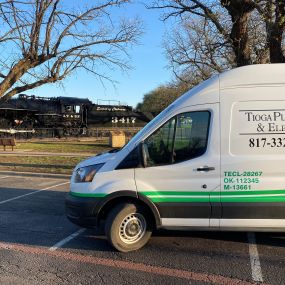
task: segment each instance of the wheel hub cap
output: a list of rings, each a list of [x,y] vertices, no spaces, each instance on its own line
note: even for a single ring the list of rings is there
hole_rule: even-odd
[[[146,221],[142,214],[136,213],[132,213],[125,217],[122,222],[120,226],[119,233],[120,239],[125,243],[130,244],[134,243],[138,241],[144,236],[146,229]]]

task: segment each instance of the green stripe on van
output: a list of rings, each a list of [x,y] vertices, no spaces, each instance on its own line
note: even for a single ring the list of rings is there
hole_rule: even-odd
[[[157,196],[159,197],[149,197],[150,200],[155,203],[166,202],[193,202],[197,203],[201,202],[209,202],[209,198],[208,196],[202,197],[194,197],[196,196],[188,197],[162,197]]]
[[[237,191],[214,191],[216,192],[208,191],[151,191],[145,191],[139,192],[148,197],[151,201],[156,203],[163,202],[210,202],[208,201],[215,202],[285,202],[285,190],[259,190],[241,191],[235,190]]]
[[[258,197],[246,197],[228,198],[221,198],[221,202],[228,202],[251,203],[256,203],[261,202],[265,203],[276,202],[276,203],[281,202],[285,202],[285,195],[283,196],[278,196]]]
[[[285,202],[285,190],[259,190],[241,191],[235,190],[237,191],[213,191],[215,192],[209,191],[149,191],[145,191],[139,192],[149,198],[152,202],[156,203],[165,202],[190,202],[197,203],[210,202],[252,202]],[[86,193],[70,192],[70,195],[77,197],[102,198],[108,195],[107,194],[101,193]]]
[[[146,195],[144,196],[155,196],[153,195],[160,196],[174,196],[172,195],[179,196],[195,195],[200,196],[210,196],[208,195],[214,196],[218,196],[222,195],[222,196],[243,195],[252,195],[273,194],[285,194],[285,190],[246,190],[248,191],[242,190],[235,190],[229,191],[231,190],[219,191],[168,191],[163,191],[157,190],[159,191],[154,190],[156,191],[143,191],[139,193]]]
[[[204,196],[210,196],[208,195],[212,192],[207,191],[203,192],[199,191],[142,191],[144,192],[139,192],[147,196],[154,196],[152,195],[161,196],[174,196],[172,195],[179,196],[191,195]],[[218,193],[220,193],[219,191]]]
[[[231,191],[225,190],[227,191],[215,192],[215,196],[216,195],[221,193],[222,196],[242,195],[263,195],[267,194],[271,195],[276,194],[285,194],[285,190],[245,190],[235,190]],[[214,193],[208,192],[212,195]]]
[[[106,196],[106,194],[102,193],[84,193],[70,192],[70,195],[76,197],[83,197],[98,198],[102,198]]]

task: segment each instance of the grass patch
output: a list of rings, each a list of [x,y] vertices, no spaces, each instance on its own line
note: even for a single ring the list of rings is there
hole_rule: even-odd
[[[81,161],[86,158],[88,158],[84,156],[80,157],[53,156],[44,156],[36,157],[28,156],[30,157],[12,156],[1,156],[0,169],[8,171],[22,171],[44,173],[70,174],[71,174],[73,168]]]
[[[4,155],[0,157],[0,170],[13,171],[19,171],[45,173],[70,174],[75,166],[81,161],[88,157],[93,156],[96,154],[112,149],[108,144],[108,140],[102,141],[67,141],[63,140],[59,141],[47,141],[25,142],[21,141],[17,142],[16,151],[25,151],[28,155],[29,153],[42,152],[47,154],[39,156]],[[64,156],[65,153],[77,155],[75,156]],[[58,155],[48,155],[56,152]]]
[[[97,142],[91,143],[93,142],[74,142],[60,141],[57,141],[53,142],[21,142],[17,143],[16,149],[18,150],[35,152],[39,152],[62,153],[86,153],[95,154],[106,151],[111,149],[111,148],[107,143],[107,141]]]

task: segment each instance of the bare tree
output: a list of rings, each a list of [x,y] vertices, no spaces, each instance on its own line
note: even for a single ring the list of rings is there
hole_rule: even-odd
[[[162,16],[163,21],[175,19],[177,25],[165,37],[165,49],[172,69],[179,80],[196,83],[209,77],[214,73],[218,73],[222,71],[233,67],[251,64],[285,62],[284,43],[285,19],[285,0],[275,0],[162,0],[160,1],[153,1],[149,8],[161,9],[163,11]]]
[[[0,98],[7,99],[16,94],[49,83],[59,82],[76,70],[81,69],[91,72],[100,78],[111,79],[100,71],[103,65],[111,68],[118,67],[124,70],[128,68],[128,57],[127,50],[128,44],[135,43],[141,32],[141,26],[138,20],[129,21],[113,19],[111,14],[114,9],[118,9],[125,4],[129,4],[129,0],[80,1],[75,8],[68,0],[9,0],[0,2],[0,23],[1,27],[0,38],[0,78]]]
[[[209,78],[215,73],[219,73],[234,66],[235,66],[234,53],[233,53],[230,45],[226,44],[223,36],[217,34],[215,29],[212,24],[205,19],[186,19],[181,21],[180,25],[168,34],[165,36],[164,44],[170,67],[171,67],[177,79],[182,82],[184,81],[193,85],[195,85],[201,81]]]
[[[250,64],[284,62],[285,0],[276,0],[161,0],[153,2],[149,8],[163,9],[162,20],[165,21],[171,18],[175,20],[174,24],[165,36],[164,45],[170,66],[175,74],[177,81],[175,85],[160,86],[144,96],[143,102],[138,105],[143,110],[150,110],[154,112],[158,112],[169,104],[186,90],[215,74],[234,67]]]
[[[228,37],[233,49],[236,58],[236,62],[237,66],[247,65],[252,63],[251,59],[250,42],[248,33],[249,19],[251,14],[255,8],[255,6],[252,0],[220,0],[221,4],[228,12],[231,18],[232,25],[231,27],[231,31]]]
[[[182,19],[189,17],[206,19],[215,29],[218,34],[223,37],[225,43],[230,44],[235,56],[236,65],[239,66],[251,64],[250,51],[250,46],[248,34],[248,27],[250,15],[255,8],[253,0],[207,0],[163,0],[161,1],[155,1],[150,8],[164,9],[165,13],[163,19],[165,20],[171,17],[179,17]],[[221,14],[231,20],[226,22],[221,20]]]
[[[208,19],[200,17],[184,17],[179,20],[179,24],[171,30],[165,35],[164,45],[170,66],[179,81],[185,81],[191,85],[195,85],[201,81],[207,79],[212,75],[237,66],[236,57],[231,44],[222,34],[218,33],[215,26]],[[269,49],[266,40],[267,37],[264,24],[258,12],[254,11],[249,19],[248,27],[249,47],[249,55],[252,64],[265,63],[269,62]],[[217,13],[217,17],[224,27],[228,29],[228,33],[230,33],[230,27],[231,19],[222,13]]]
[[[285,20],[285,0],[255,0],[255,7],[260,14],[266,26],[266,33],[267,37],[266,41],[268,48],[270,52],[270,63],[276,63],[285,62],[284,47],[284,42]]]

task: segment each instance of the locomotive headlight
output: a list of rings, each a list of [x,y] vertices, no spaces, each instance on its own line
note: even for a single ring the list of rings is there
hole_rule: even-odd
[[[102,164],[90,165],[91,166],[81,167],[75,170],[74,182],[76,183],[91,182],[92,182],[93,179],[95,175],[104,164],[103,162]]]

